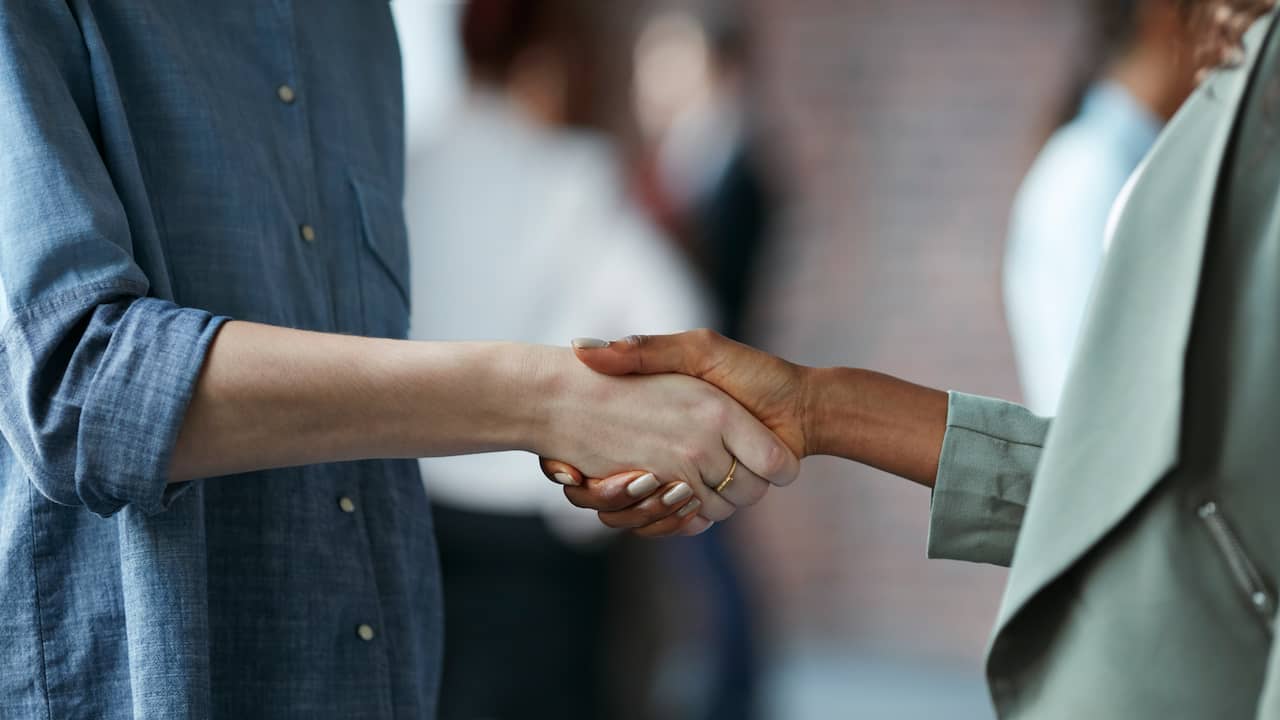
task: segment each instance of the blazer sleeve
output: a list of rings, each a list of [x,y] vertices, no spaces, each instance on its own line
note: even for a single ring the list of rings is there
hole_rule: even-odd
[[[985,563],[1006,566],[1010,564],[1035,473],[1051,421],[1034,414],[1022,406],[1004,401],[953,392],[949,396],[947,426],[931,503],[928,544],[928,557]]]

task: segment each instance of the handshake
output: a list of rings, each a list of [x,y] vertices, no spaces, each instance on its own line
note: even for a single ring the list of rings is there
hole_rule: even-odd
[[[561,460],[542,459],[543,473],[564,486],[566,497],[576,506],[596,510],[603,524],[649,537],[699,533],[744,507],[757,503],[772,485],[788,485],[798,475],[800,457],[807,455],[804,396],[806,369],[752,349],[705,329],[667,336],[634,336],[615,342],[580,338],[572,343],[577,358],[590,369],[609,376],[667,375],[662,377],[620,379],[632,390],[642,387],[653,394],[652,401],[668,406],[659,420],[666,447],[663,456],[633,467],[601,466],[608,474],[594,477]],[[607,453],[614,439],[604,427],[598,427],[598,452]],[[606,384],[604,402],[624,400]],[[641,404],[627,397],[638,414]]]
[[[590,372],[578,366],[562,374],[555,396],[588,399],[569,409],[554,401],[545,421],[552,426],[548,436],[562,439],[559,447],[537,449],[545,476],[561,484],[570,503],[597,511],[603,524],[650,537],[697,534],[762,499],[771,486],[786,486],[797,477],[800,459],[813,454],[836,455],[866,463],[931,486],[946,415],[946,394],[873,373],[848,369],[815,369],[794,364],[704,330],[663,336],[633,336],[613,343],[588,338],[573,341],[574,355]]]

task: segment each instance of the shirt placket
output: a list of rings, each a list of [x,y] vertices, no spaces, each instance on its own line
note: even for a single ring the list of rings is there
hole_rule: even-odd
[[[355,608],[347,627],[339,628],[339,636],[368,648],[371,662],[361,667],[347,669],[351,675],[368,677],[369,687],[378,689],[378,697],[370,699],[370,704],[380,706],[388,718],[392,711],[390,676],[384,638],[379,637],[384,626],[369,536],[368,520],[364,512],[356,475],[348,471],[336,474],[340,486],[332,508],[334,525],[342,529],[335,533],[335,552],[359,553],[364,570],[364,599],[353,599],[344,605]],[[329,274],[323,271],[326,256],[335,255],[325,252],[325,239],[319,228],[319,196],[306,87],[298,64],[297,24],[292,0],[278,0],[277,4],[287,31],[284,61],[285,73],[276,89],[276,97],[288,126],[287,138],[302,178],[297,200],[300,208],[297,238],[308,250],[307,255],[326,287],[330,298],[334,296]],[[335,327],[338,315],[335,309],[327,308],[330,327]],[[351,533],[349,538],[340,537],[344,531]]]
[[[336,330],[337,314],[332,305],[332,299],[335,295],[328,273],[324,271],[326,257],[331,255],[326,244],[334,240],[321,233],[319,192],[316,180],[316,164],[309,104],[302,74],[299,70],[295,17],[291,0],[278,0],[277,4],[286,32],[281,44],[283,52],[284,74],[276,88],[276,98],[281,107],[288,130],[283,136],[291,158],[296,159],[296,166],[283,176],[294,179],[291,201],[295,202],[296,238],[304,247],[302,255],[310,261],[310,268],[331,300],[321,308],[316,308],[319,314],[327,315],[326,329]]]

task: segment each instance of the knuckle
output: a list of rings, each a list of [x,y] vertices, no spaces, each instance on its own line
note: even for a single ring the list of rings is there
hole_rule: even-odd
[[[694,444],[689,444],[682,447],[678,452],[678,457],[686,466],[690,468],[689,476],[695,478],[700,477],[700,472],[698,472],[706,458],[707,453],[701,446]]]
[[[724,338],[717,332],[708,328],[701,328],[692,332],[692,343],[702,358],[703,367],[708,363],[712,362],[711,359],[722,342]]]
[[[719,337],[719,333],[709,328],[704,327],[690,331],[690,339],[702,348],[706,348],[714,344]]]
[[[700,422],[709,430],[721,435],[727,426],[733,414],[733,407],[722,394],[707,387],[698,403],[697,413]]]
[[[619,529],[624,527],[624,524],[614,515],[607,512],[598,512],[597,516],[600,522],[607,527],[614,529]]]
[[[634,529],[637,534],[648,536],[658,536],[668,534],[670,529],[670,518],[653,518],[651,517],[642,522],[637,522]]]
[[[765,450],[761,471],[763,476],[769,479],[778,479],[782,485],[789,482],[791,460],[789,451],[784,450],[779,444],[773,443]]]
[[[626,509],[629,504],[629,498],[616,497],[600,498],[598,504],[594,506],[594,509],[616,513]]]
[[[722,522],[729,519],[737,509],[729,502],[727,501],[705,504],[702,515],[708,519],[715,522]]]

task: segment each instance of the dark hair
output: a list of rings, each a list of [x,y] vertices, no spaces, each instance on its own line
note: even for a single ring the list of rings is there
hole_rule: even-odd
[[[526,52],[535,48],[548,48],[555,52],[563,63],[567,77],[569,106],[566,121],[571,124],[585,124],[593,109],[598,89],[596,47],[590,31],[591,21],[585,0],[467,0],[460,18],[460,38],[467,70],[475,81],[501,87],[511,80]]]
[[[471,0],[465,4],[460,21],[461,43],[468,70],[479,79],[496,84],[504,82],[509,78],[520,55],[547,32],[549,3],[542,0]]]

